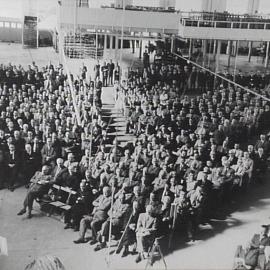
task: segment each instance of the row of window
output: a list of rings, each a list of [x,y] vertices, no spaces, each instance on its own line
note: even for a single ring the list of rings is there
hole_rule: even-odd
[[[6,22],[0,21],[0,28],[15,28],[20,29],[22,28],[22,24],[21,23],[11,22]]]

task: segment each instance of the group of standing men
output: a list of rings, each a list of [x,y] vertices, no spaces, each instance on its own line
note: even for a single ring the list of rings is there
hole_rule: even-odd
[[[114,64],[111,59],[107,64],[104,60],[104,62],[102,66],[101,66],[98,60],[94,67],[94,77],[95,81],[100,80],[98,81],[102,81],[103,88],[104,87],[112,86],[116,81],[120,81],[120,67],[118,63]]]

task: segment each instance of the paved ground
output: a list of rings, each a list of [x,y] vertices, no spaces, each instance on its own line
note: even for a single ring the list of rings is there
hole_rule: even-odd
[[[6,190],[0,191],[0,235],[8,239],[9,257],[0,257],[0,270],[18,270],[22,268],[35,257],[47,254],[52,254],[58,256],[66,266],[68,270],[109,269],[144,269],[145,265],[145,261],[137,265],[134,263],[135,257],[132,256],[122,259],[117,255],[111,258],[111,263],[109,268],[106,262],[107,251],[94,252],[92,247],[87,244],[79,245],[75,245],[71,242],[78,237],[78,234],[69,230],[63,230],[63,224],[53,218],[47,217],[38,210],[38,205],[35,205],[34,217],[30,220],[15,215],[21,207],[22,201],[26,192],[25,188],[21,188],[12,193]],[[175,249],[173,253],[165,255],[165,259],[169,269],[231,269],[233,256],[237,244],[242,243],[246,243],[253,233],[257,231],[260,225],[265,222],[270,222],[269,216],[270,196],[269,191],[270,187],[270,183],[267,183],[263,186],[257,187],[253,187],[248,196],[240,199],[235,208],[235,212],[225,217],[221,214],[219,218],[214,219],[208,224],[202,227],[198,236],[199,240],[191,245],[182,245],[176,242],[176,236],[174,241]],[[152,269],[165,269],[161,262],[157,262]]]

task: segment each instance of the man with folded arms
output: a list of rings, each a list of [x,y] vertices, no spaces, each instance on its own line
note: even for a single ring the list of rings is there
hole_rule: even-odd
[[[118,199],[117,199],[113,205],[112,210],[109,211],[109,217],[102,225],[101,230],[99,234],[98,239],[100,243],[96,246],[94,250],[97,251],[102,249],[106,247],[106,238],[107,240],[109,234],[110,222],[112,223],[112,231],[121,231],[121,229],[124,229],[124,226],[129,217],[128,218],[128,213],[130,213],[131,208],[129,204],[127,204],[125,198],[125,194],[121,194]]]
[[[94,209],[92,213],[92,215],[85,216],[80,222],[80,227],[79,232],[80,236],[78,240],[72,241],[76,244],[83,243],[87,242],[85,240],[85,235],[88,228],[91,228],[92,232],[92,241],[89,243],[92,245],[96,243],[97,243],[97,233],[100,228],[102,224],[102,223],[106,221],[108,217],[108,212],[110,208],[111,204],[111,191],[109,187],[106,185],[103,189],[103,194],[98,197],[93,203]]]

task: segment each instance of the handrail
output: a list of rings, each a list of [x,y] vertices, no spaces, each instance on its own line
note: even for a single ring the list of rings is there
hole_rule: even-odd
[[[218,28],[222,28],[241,29],[249,29],[254,30],[252,29],[270,30],[270,23],[253,22],[223,21],[215,21],[205,20],[189,19],[181,18],[181,22],[183,26],[190,27],[203,27]]]
[[[247,20],[270,20],[270,16],[266,14],[253,15],[245,14],[236,14],[225,12],[209,12],[205,11],[199,12],[192,11],[188,12],[182,12],[180,11],[179,13],[182,18],[188,18],[197,17],[202,18],[205,16],[210,16],[208,17],[213,18],[216,20],[220,18],[225,18],[231,20],[231,19],[244,20],[242,19]]]

